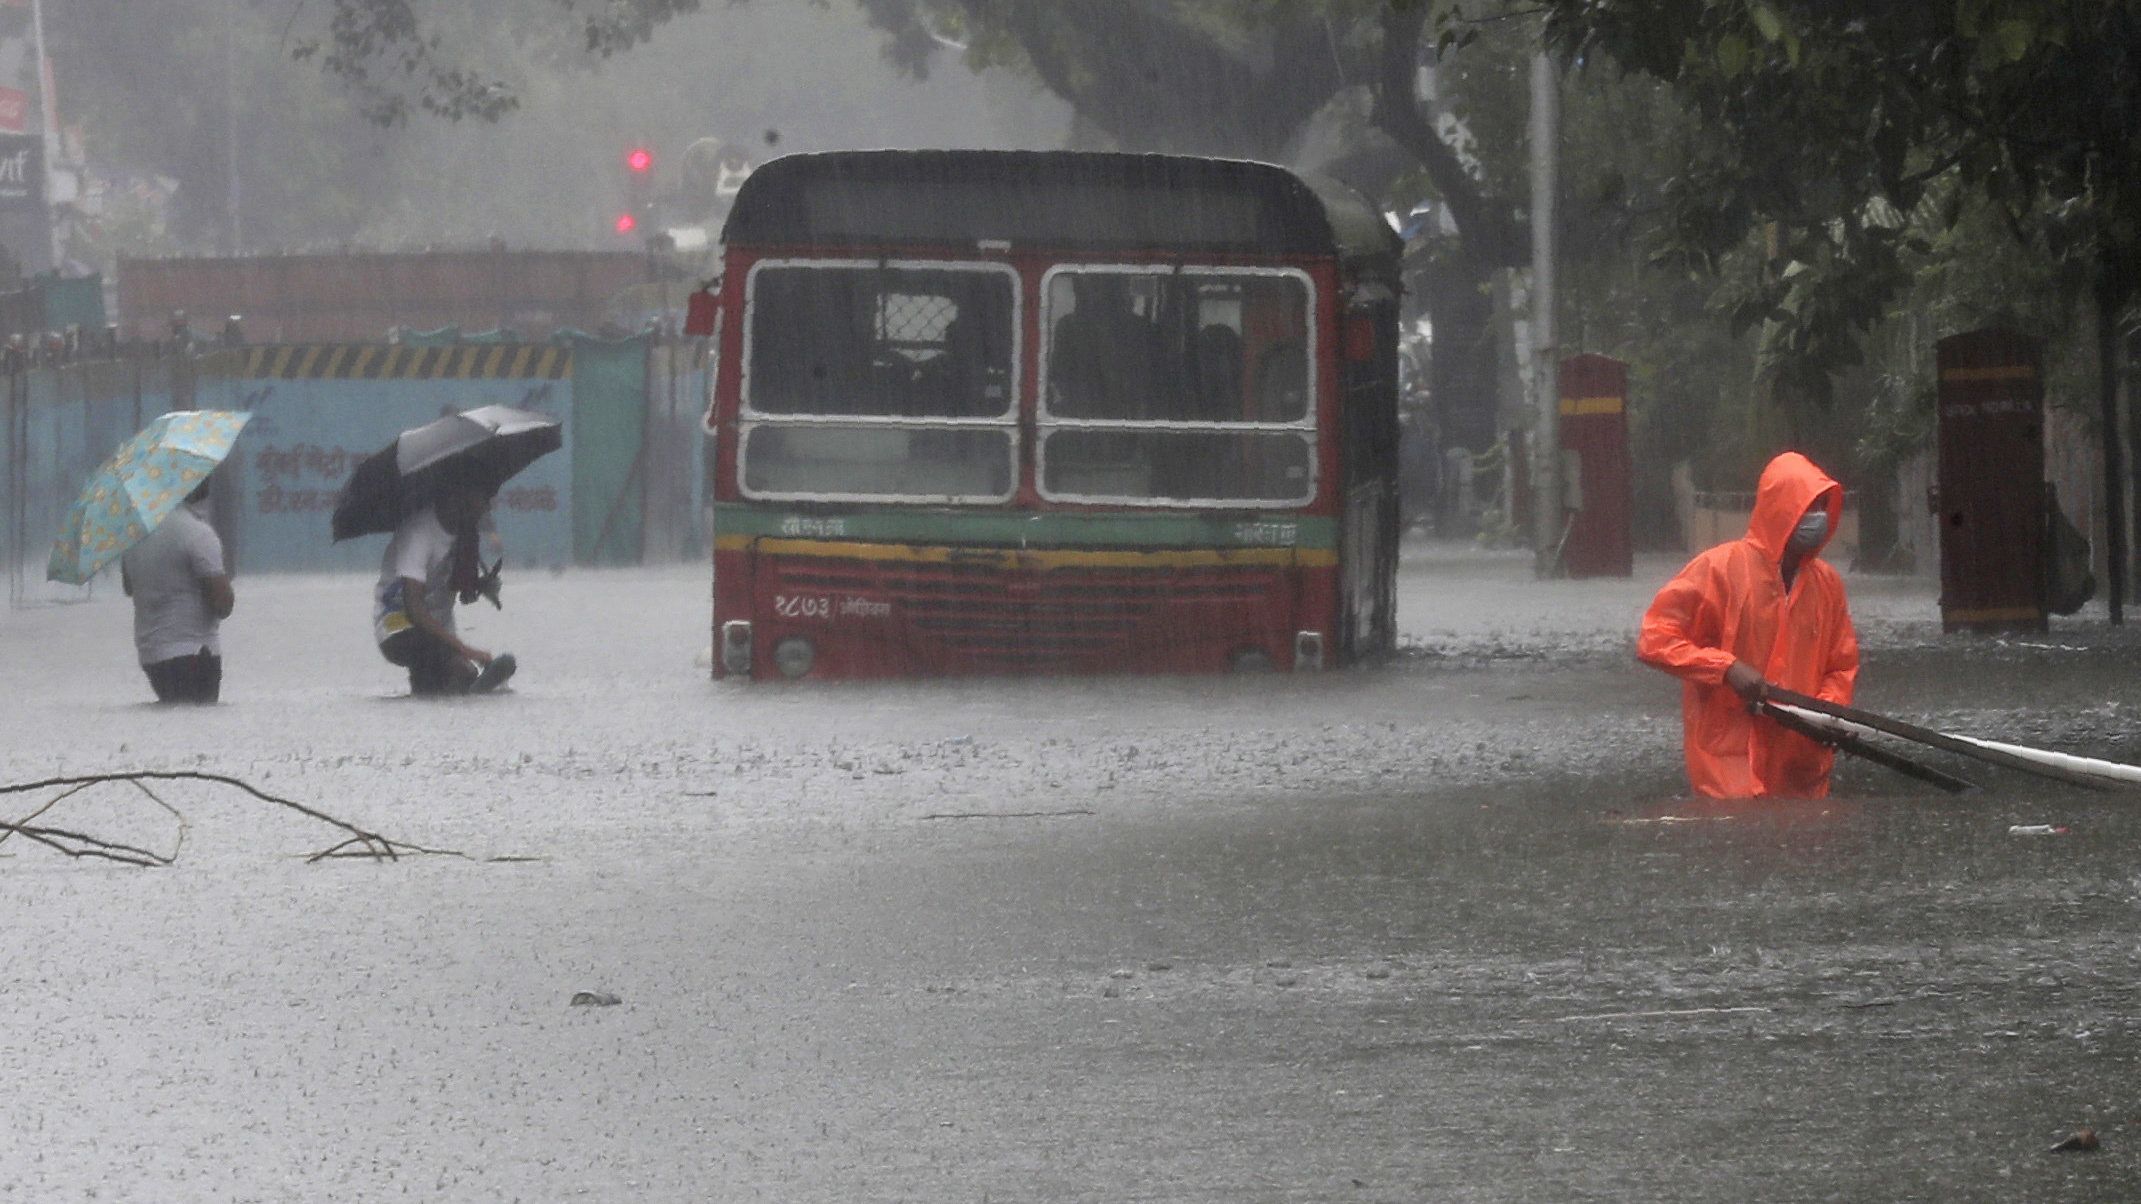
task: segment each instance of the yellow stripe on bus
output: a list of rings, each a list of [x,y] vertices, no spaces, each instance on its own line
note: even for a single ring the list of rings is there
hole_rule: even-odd
[[[1103,550],[975,548],[764,538],[748,535],[719,535],[714,543],[719,551],[750,551],[755,543],[758,552],[776,555],[889,562],[990,565],[995,567],[1160,569],[1225,566],[1330,567],[1338,563],[1335,549],[1304,548],[1181,549],[1145,551],[1122,549]]]

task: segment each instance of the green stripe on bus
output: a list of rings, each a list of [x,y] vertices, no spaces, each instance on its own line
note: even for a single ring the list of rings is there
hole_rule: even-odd
[[[938,510],[799,512],[772,506],[721,504],[714,506],[715,535],[1043,547],[1255,547],[1336,548],[1338,524],[1331,518],[1283,514],[1236,517],[1207,517],[1191,515],[1053,512],[1043,513]]]

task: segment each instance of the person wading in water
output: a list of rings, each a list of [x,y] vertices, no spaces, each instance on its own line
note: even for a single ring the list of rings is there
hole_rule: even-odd
[[[1700,795],[1722,798],[1825,798],[1834,751],[1751,710],[1772,684],[1839,704],[1852,702],[1860,652],[1840,575],[1819,556],[1838,526],[1842,504],[1842,487],[1803,455],[1791,451],[1773,458],[1761,475],[1747,535],[1697,554],[1655,597],[1641,623],[1637,659],[1682,679],[1686,766],[1692,788]]]

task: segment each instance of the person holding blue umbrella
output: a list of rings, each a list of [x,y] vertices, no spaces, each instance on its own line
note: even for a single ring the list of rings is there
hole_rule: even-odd
[[[222,674],[219,623],[233,612],[235,599],[222,543],[205,514],[211,484],[206,478],[149,535],[122,554],[122,588],[133,601],[135,636],[140,664],[160,702],[213,704],[219,700]]]
[[[48,562],[47,579],[81,585],[122,555],[122,586],[134,600],[137,653],[158,699],[167,702],[215,702],[219,698],[221,674],[219,623],[232,612],[234,598],[221,542],[203,516],[208,478],[229,453],[250,414],[224,411],[176,411],[157,418],[99,467],[70,511]]]

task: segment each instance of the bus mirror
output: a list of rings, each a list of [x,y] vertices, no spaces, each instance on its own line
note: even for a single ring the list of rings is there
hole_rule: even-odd
[[[700,289],[689,295],[683,332],[688,337],[709,337],[715,333],[719,311],[719,298],[709,289]]]

